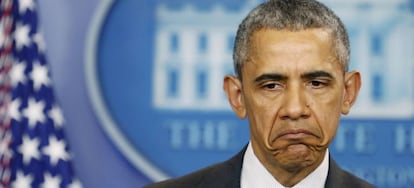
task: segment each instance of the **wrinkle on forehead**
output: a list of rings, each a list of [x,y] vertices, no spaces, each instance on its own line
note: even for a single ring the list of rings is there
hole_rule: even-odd
[[[286,55],[287,54],[291,55],[293,59],[302,59],[302,57],[298,58],[296,57],[300,56],[304,56],[304,52],[311,52],[307,54],[313,54],[324,53],[326,54],[320,57],[326,57],[326,59],[320,59],[324,61],[331,63],[338,63],[339,67],[340,64],[336,55],[331,33],[326,29],[317,28],[319,29],[309,29],[297,31],[284,30],[268,29],[262,29],[257,31],[253,33],[248,57],[247,62],[250,63],[255,64],[255,59],[259,61],[262,58],[266,58],[271,57],[277,59],[280,54]],[[325,52],[319,51],[323,49],[331,49]],[[326,48],[320,48],[327,45],[330,45]],[[276,41],[278,42],[271,43],[268,41]],[[274,32],[265,32],[267,31],[276,31]],[[308,32],[313,31],[315,32]]]

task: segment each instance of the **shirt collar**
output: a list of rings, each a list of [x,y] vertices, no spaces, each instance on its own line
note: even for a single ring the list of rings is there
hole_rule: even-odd
[[[286,188],[278,182],[266,169],[258,159],[254,153],[251,144],[249,142],[246,152],[245,151],[241,175],[241,188],[269,187],[278,188]],[[310,187],[315,188],[323,188],[325,184],[327,178],[329,166],[329,152],[328,149],[321,164],[312,172],[292,188],[306,188]]]

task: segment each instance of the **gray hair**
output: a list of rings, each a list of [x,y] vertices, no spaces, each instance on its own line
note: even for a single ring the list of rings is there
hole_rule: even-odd
[[[350,56],[350,47],[348,35],[345,26],[336,14],[323,4],[314,0],[271,0],[260,5],[251,11],[239,26],[235,40],[234,50],[233,54],[234,68],[237,75],[241,80],[243,64],[248,61],[248,51],[250,47],[251,37],[255,31],[262,29],[271,29],[296,31],[315,28],[327,29],[333,35],[335,52],[339,62],[342,67],[344,72],[348,71]]]

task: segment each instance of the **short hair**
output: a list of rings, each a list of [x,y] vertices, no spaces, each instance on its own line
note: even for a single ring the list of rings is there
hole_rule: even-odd
[[[331,10],[320,2],[313,0],[272,0],[259,5],[253,9],[240,24],[238,28],[235,40],[233,55],[234,65],[234,69],[237,75],[241,80],[243,64],[248,61],[248,54],[251,43],[251,38],[254,32],[263,29],[269,29],[297,31],[316,28],[327,29],[331,34],[334,40],[333,43],[335,52],[339,62],[342,67],[344,72],[348,72],[350,57],[350,47],[348,34],[344,25],[338,16]]]

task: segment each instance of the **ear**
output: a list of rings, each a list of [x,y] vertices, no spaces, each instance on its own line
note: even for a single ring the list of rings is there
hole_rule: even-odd
[[[246,117],[246,110],[242,94],[242,84],[240,80],[237,77],[229,75],[224,76],[224,83],[223,87],[228,99],[231,106],[233,110],[237,115],[240,119],[242,119]]]
[[[348,114],[352,106],[355,102],[361,86],[361,78],[360,73],[356,71],[352,71],[345,74],[345,78],[344,83],[345,81],[345,86],[344,90],[345,90],[343,103],[342,106],[342,114]]]

